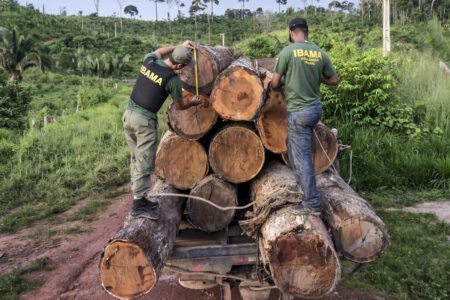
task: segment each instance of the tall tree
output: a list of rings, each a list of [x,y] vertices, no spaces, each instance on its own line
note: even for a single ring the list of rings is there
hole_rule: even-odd
[[[219,0],[202,0],[206,3],[209,3],[210,5],[210,13],[212,19],[214,15],[214,4],[217,5],[219,5]]]
[[[244,17],[245,2],[249,2],[249,0],[238,0],[238,2],[242,2],[241,13],[241,19],[245,18]]]
[[[175,1],[173,0],[165,0],[166,3],[168,7],[168,11],[167,13],[169,24],[169,32],[172,33],[171,25],[171,21],[170,12],[172,8],[175,3]]]
[[[197,13],[205,10],[206,9],[206,5],[200,0],[192,0],[191,5],[189,9],[189,14],[194,17],[195,27],[195,41],[196,43],[198,39],[197,36]]]
[[[285,5],[287,4],[287,0],[276,0],[276,2],[278,5],[279,9],[278,13],[281,13],[281,5]]]
[[[156,20],[157,23],[158,19],[158,4],[157,6],[158,2],[160,3],[165,1],[163,0],[149,0],[155,3],[155,8]]]
[[[139,14],[139,12],[136,6],[132,5],[127,5],[124,9],[124,13],[130,15],[130,17],[133,17]]]
[[[99,16],[99,4],[100,0],[94,0],[94,3],[96,11],[96,15]]]
[[[122,23],[123,6],[126,0],[116,0],[116,2],[117,2],[119,6],[120,20],[121,33],[123,33],[123,21]]]
[[[186,6],[185,5],[181,0],[175,0],[175,4],[177,7],[177,17],[179,20],[182,16],[181,8]]]
[[[52,64],[51,59],[47,56],[41,53],[31,36],[23,36],[18,33],[16,28],[10,30],[6,28],[0,27],[0,68],[8,73],[10,77],[10,80],[21,80],[22,78],[23,71],[31,67],[38,67],[42,70],[49,69]]]

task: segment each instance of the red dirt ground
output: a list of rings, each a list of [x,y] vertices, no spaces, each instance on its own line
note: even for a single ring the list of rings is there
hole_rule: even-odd
[[[89,222],[76,221],[59,224],[48,221],[35,223],[31,228],[25,229],[13,234],[0,235],[0,276],[8,273],[17,268],[22,268],[27,266],[37,259],[42,258],[49,258],[54,266],[53,270],[34,273],[26,276],[30,279],[41,279],[44,283],[40,288],[26,294],[22,295],[23,299],[34,299],[38,300],[53,299],[114,299],[101,289],[98,268],[99,258],[103,248],[107,242],[120,228],[126,215],[130,211],[131,199],[128,195],[108,200],[112,202],[106,210],[98,215],[95,221]],[[181,287],[178,283],[178,275],[173,273],[164,272],[157,286],[147,295],[141,298],[147,300],[213,300],[222,298],[220,287],[204,290],[191,290]],[[325,299],[377,299],[377,297],[362,292],[346,290],[339,290]],[[89,228],[89,232],[75,234],[49,236],[41,233],[49,229],[61,229],[75,226]],[[63,215],[70,215],[85,203],[82,202]],[[241,299],[236,288],[233,288],[233,300]],[[276,291],[272,291],[272,300],[281,299]]]

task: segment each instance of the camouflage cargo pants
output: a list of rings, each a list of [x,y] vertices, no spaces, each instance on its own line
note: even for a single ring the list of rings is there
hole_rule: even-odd
[[[129,147],[131,155],[130,170],[132,186],[132,191],[135,198],[141,198],[151,188],[150,175],[154,170],[156,151],[158,141],[157,132],[157,119],[149,118],[138,112],[132,111],[127,109],[124,113],[122,119],[127,143]]]

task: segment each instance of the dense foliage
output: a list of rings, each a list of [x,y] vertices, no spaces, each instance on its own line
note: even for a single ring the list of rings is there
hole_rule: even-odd
[[[0,79],[0,128],[5,128],[9,129],[23,131],[27,126],[27,115],[31,100],[31,96],[28,90],[20,85],[16,82],[5,82]]]

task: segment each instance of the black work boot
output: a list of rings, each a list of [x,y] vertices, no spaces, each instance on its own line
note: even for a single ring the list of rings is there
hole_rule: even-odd
[[[294,206],[291,206],[290,208],[290,212],[294,214],[301,215],[309,215],[307,214],[315,215],[320,217],[322,212],[320,207],[311,207],[303,202],[299,204]]]
[[[158,202],[154,202],[149,200],[144,197],[141,197],[143,198],[133,200],[133,205],[131,213],[132,218],[145,218],[153,220],[158,220],[160,216],[159,208],[159,204]]]

